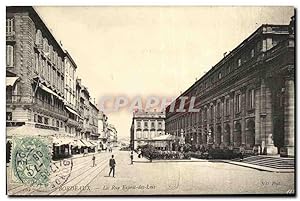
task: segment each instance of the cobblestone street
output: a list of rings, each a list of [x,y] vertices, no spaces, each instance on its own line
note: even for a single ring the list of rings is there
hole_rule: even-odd
[[[49,192],[40,192],[33,190],[27,190],[24,186],[10,185],[9,194],[20,195],[96,195],[119,194],[172,194],[176,193],[195,194],[232,194],[241,193],[245,194],[250,193],[278,193],[283,194],[293,192],[294,180],[293,173],[276,173],[261,171],[229,164],[218,162],[162,162],[149,163],[147,160],[142,160],[131,165],[128,151],[113,151],[116,161],[116,178],[108,177],[109,168],[107,160],[111,157],[111,153],[107,152],[96,154],[96,166],[92,168],[92,155],[73,159],[74,165],[70,176],[65,184],[56,190]]]

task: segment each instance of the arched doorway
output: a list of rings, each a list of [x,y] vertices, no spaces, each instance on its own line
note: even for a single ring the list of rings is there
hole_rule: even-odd
[[[225,126],[224,141],[225,146],[226,146],[230,145],[231,141],[230,143],[230,128],[229,124],[226,124]]]
[[[247,124],[246,137],[246,146],[249,147],[253,147],[255,144],[255,122],[251,119],[252,120],[248,120]]]
[[[241,124],[238,122],[235,123],[234,132],[234,146],[238,147],[239,146],[241,145]]]
[[[221,126],[219,125],[217,126],[216,137],[216,141],[215,141],[218,146],[221,142]]]

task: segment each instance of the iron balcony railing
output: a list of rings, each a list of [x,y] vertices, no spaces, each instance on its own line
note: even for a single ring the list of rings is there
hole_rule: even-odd
[[[40,107],[38,108],[46,109],[53,112],[66,116],[66,111],[56,106],[50,104],[37,98],[32,96],[16,95],[8,95],[6,99],[6,103],[9,105],[12,104],[16,105],[21,104],[25,104]]]

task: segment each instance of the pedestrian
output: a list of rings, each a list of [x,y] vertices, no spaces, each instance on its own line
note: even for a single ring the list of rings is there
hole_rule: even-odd
[[[95,155],[93,155],[92,159],[93,163],[93,168],[95,165]]]
[[[132,165],[133,163],[133,152],[132,150],[130,155],[131,163]]]
[[[115,174],[115,167],[116,163],[114,157],[114,155],[112,155],[112,157],[109,161],[110,170],[109,173],[109,177],[112,171],[113,173],[113,177],[116,177],[114,176]]]

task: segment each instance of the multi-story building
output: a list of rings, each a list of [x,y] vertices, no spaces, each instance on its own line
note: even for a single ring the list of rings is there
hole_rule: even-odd
[[[98,115],[99,111],[95,104],[90,101],[89,102],[90,107],[89,122],[90,131],[89,135],[89,139],[94,141],[97,142],[99,138],[100,135],[98,131]]]
[[[68,115],[68,119],[65,126],[65,132],[70,134],[70,135],[75,137],[78,133],[76,131],[79,125],[78,121],[80,120],[78,119],[80,115],[76,112],[76,77],[75,79],[77,66],[75,62],[71,56],[67,51],[65,51],[66,55],[64,59],[65,72],[64,89],[65,102],[64,102],[66,110]]]
[[[117,145],[117,131],[114,125],[110,124],[109,123],[107,127],[108,133],[108,143],[110,147],[118,146]]]
[[[178,98],[174,103],[167,107],[166,114],[166,132],[176,136],[183,135],[186,142],[197,145],[202,145],[213,144],[216,146],[224,145],[223,146],[243,147],[250,149],[262,150],[269,154],[276,154],[281,150],[282,154],[294,157],[295,116],[295,88],[294,75],[295,61],[294,56],[295,52],[294,37],[294,16],[291,21],[290,25],[263,25],[260,27],[220,61],[208,72],[183,93]],[[200,110],[196,112],[184,112],[170,111],[171,105],[179,104],[180,98],[185,96],[190,97],[196,97],[194,108]],[[185,103],[187,108],[192,98],[189,98]]]
[[[37,13],[32,7],[7,7],[6,26],[6,71],[7,89],[6,87],[7,103],[7,126],[13,126],[30,125],[37,128],[41,128],[56,131],[64,131],[65,123],[68,117],[64,109],[64,61],[65,53],[61,46],[49,30]]]
[[[86,87],[82,85],[82,88],[80,94],[80,102],[82,110],[81,116],[83,120],[83,128],[81,132],[81,134],[82,138],[87,139],[89,138],[89,135],[88,135],[91,131],[89,125],[89,119],[90,113],[89,108],[90,110],[89,102],[90,96],[89,92]]]
[[[76,111],[77,111],[79,115],[77,121],[78,121],[78,125],[76,129],[76,134],[77,138],[81,138],[82,136],[83,129],[84,115],[84,100],[85,99],[81,98],[81,91],[83,87],[81,83],[81,79],[76,78],[76,94],[75,98],[76,102]]]
[[[101,149],[105,149],[107,141],[108,141],[108,131],[107,126],[108,128],[108,118],[106,114],[102,111],[99,111],[98,116],[98,131],[100,135],[98,139],[99,139],[99,145]]]
[[[131,148],[135,149],[139,146],[147,144],[150,141],[154,138],[165,134],[165,113],[163,112],[148,112],[138,111],[133,113],[133,116],[132,123],[130,131],[131,135],[130,140],[130,144]]]

